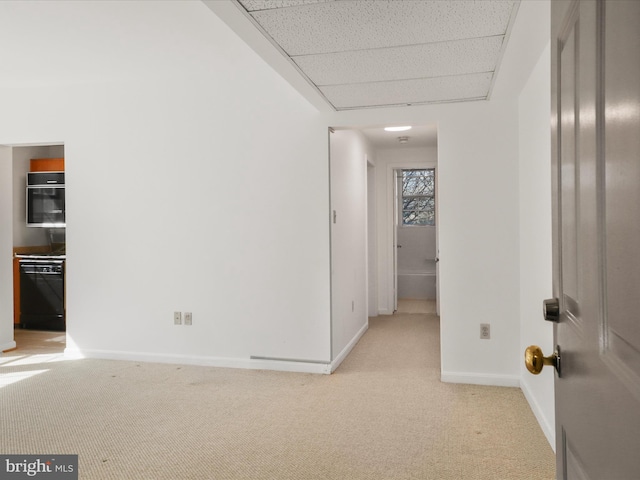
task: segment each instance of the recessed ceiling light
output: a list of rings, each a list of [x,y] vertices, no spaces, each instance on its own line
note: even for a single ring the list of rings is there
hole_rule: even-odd
[[[398,126],[396,127],[385,127],[384,129],[385,131],[394,132],[404,131],[408,130],[412,128],[411,126]]]

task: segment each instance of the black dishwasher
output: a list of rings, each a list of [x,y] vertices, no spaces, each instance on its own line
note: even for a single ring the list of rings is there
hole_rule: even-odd
[[[65,287],[64,268],[64,260],[43,258],[38,259],[32,258],[21,258],[20,263],[20,324],[22,328],[42,330],[65,331],[65,310],[64,291]]]

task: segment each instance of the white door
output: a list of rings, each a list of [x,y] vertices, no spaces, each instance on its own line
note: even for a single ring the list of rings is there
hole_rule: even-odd
[[[559,316],[553,333],[560,352],[560,372],[555,381],[556,401],[557,475],[558,479],[627,480],[640,478],[640,1],[575,1],[552,1],[552,141],[554,208],[554,295],[558,298]]]

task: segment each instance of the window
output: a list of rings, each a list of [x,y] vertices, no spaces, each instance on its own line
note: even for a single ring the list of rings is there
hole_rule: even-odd
[[[421,169],[402,170],[401,218],[403,226],[435,226],[435,168]]]

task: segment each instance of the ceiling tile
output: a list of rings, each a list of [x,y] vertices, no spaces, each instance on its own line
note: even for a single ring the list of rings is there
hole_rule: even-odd
[[[405,79],[413,79],[461,74],[466,73],[491,72],[495,70],[501,50],[503,40],[502,36],[489,37],[431,44],[345,52],[293,57],[294,61],[309,79],[317,86]]]
[[[481,1],[459,0],[442,1],[436,0],[400,0],[386,1],[354,0],[308,4],[293,8],[275,8],[251,12],[252,16],[273,39],[290,56],[438,42],[452,40],[505,34],[515,1],[505,0],[485,0]]]
[[[483,99],[487,97],[493,73],[480,73],[478,74],[464,75],[426,79],[408,80],[345,85],[336,85],[320,87],[321,91],[334,107],[339,110],[344,109],[426,103],[448,101],[454,99],[458,101]]]

